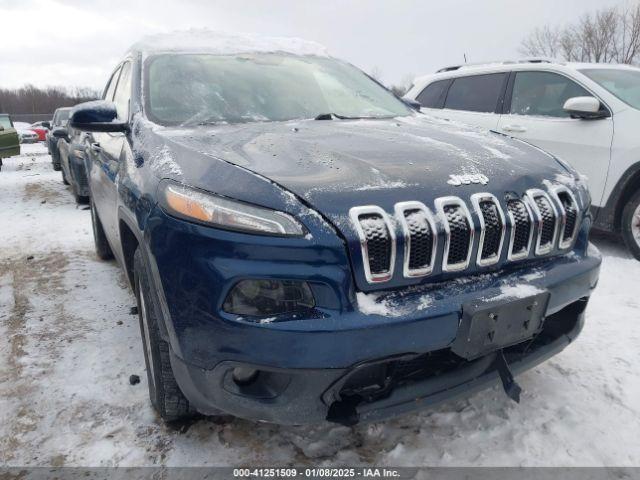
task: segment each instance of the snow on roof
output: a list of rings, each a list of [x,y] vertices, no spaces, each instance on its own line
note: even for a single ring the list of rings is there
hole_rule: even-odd
[[[314,42],[292,37],[266,37],[250,34],[217,32],[207,29],[191,29],[147,36],[132,46],[131,50],[138,51],[148,54],[166,52],[187,52],[210,53],[224,55],[241,53],[270,52],[283,52],[302,55],[329,56],[326,48],[320,44]]]

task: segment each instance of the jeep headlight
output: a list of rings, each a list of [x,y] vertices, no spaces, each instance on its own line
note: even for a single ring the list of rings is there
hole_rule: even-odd
[[[174,183],[168,182],[163,185],[160,200],[162,207],[171,215],[187,220],[205,224],[225,229],[260,234],[286,236],[301,236],[305,234],[305,228],[295,219],[286,213],[268,209],[233,200]]]
[[[315,300],[309,285],[306,281],[291,280],[247,279],[239,282],[232,288],[224,302],[223,307],[224,311],[233,314],[260,317],[285,314],[302,313],[315,307]]]

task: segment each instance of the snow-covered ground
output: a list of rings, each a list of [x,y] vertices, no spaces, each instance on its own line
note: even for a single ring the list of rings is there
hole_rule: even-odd
[[[588,309],[587,326],[579,339],[561,354],[518,378],[525,391],[520,406],[512,402],[497,388],[427,411],[387,422],[350,428],[334,426],[282,427],[229,418],[202,419],[177,431],[166,428],[149,406],[137,317],[128,313],[135,302],[116,263],[99,261],[94,255],[89,210],[77,207],[42,145],[23,146],[23,156],[7,159],[0,175],[0,465],[77,465],[86,466],[191,465],[284,465],[385,464],[397,466],[540,465],[567,466],[640,466],[640,263],[630,258],[621,245],[607,238],[594,240],[605,254],[600,284]],[[129,375],[138,374],[143,382],[132,387]]]

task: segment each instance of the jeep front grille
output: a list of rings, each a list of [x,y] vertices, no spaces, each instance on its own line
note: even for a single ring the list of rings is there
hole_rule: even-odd
[[[512,227],[508,255],[509,260],[513,261],[526,258],[529,254],[533,232],[533,219],[531,211],[527,204],[524,201],[517,199],[507,201],[507,207]]]
[[[544,255],[549,253],[553,248],[555,243],[558,226],[558,215],[556,209],[547,193],[541,190],[528,190],[527,195],[531,203],[532,210],[534,211],[538,225],[538,232],[535,251],[536,255]]]
[[[395,260],[396,249],[394,229],[390,222],[386,213],[380,208],[375,206],[354,207],[350,211],[350,216],[356,227],[360,241],[362,255],[364,263],[365,275],[370,283],[383,282],[389,280],[393,275]]]
[[[558,201],[560,208],[561,221],[559,247],[561,249],[567,249],[571,247],[577,235],[579,223],[579,210],[578,205],[574,196],[568,188],[563,186],[557,186],[552,189],[552,192]]]
[[[445,232],[445,242],[443,260],[443,271],[448,272],[464,270],[469,266],[473,244],[474,234],[474,225],[469,211],[465,203],[459,197],[445,197],[440,198],[435,201],[436,208],[442,219]]]
[[[419,202],[402,202],[395,205],[395,214],[402,227],[404,239],[404,255],[403,272],[405,277],[420,277],[430,274],[433,270],[437,245],[437,230],[432,213],[425,205]]]
[[[479,219],[480,223],[480,236],[477,260],[477,264],[481,266],[493,265],[499,261],[503,245],[506,226],[505,222],[505,218],[498,200],[494,195],[486,193],[472,195],[471,199]]]
[[[509,261],[524,260],[532,255],[540,256],[570,248],[577,237],[580,225],[580,207],[571,191],[563,186],[549,186],[549,193],[539,189],[528,190],[523,198],[516,198],[509,194],[503,203],[491,193],[477,193],[470,197],[473,216],[464,200],[458,197],[441,197],[434,201],[435,208],[433,212],[425,204],[415,201],[397,203],[394,207],[395,223],[381,207],[373,206],[354,207],[350,211],[350,217],[359,237],[365,278],[370,283],[386,282],[393,278],[396,259],[396,229],[401,236],[403,249],[402,253],[403,277],[416,278],[433,274],[463,271],[473,266],[471,259],[473,254],[476,267],[486,267],[499,264],[504,257]]]

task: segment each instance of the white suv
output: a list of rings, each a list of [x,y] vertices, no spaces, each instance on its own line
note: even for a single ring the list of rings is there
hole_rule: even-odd
[[[593,204],[594,227],[601,230],[619,232],[636,258],[640,259],[640,69],[622,65],[561,63],[544,60],[527,60],[483,65],[448,67],[433,74],[417,78],[405,97],[420,103],[425,114],[484,127],[531,143],[567,162],[588,178]]]

